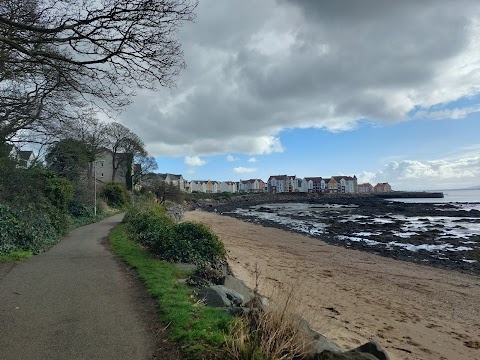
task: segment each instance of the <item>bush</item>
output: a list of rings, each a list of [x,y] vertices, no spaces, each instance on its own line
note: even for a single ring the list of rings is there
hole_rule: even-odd
[[[159,255],[163,258],[170,261],[194,263],[200,265],[210,264],[214,265],[218,264],[224,260],[225,250],[223,245],[216,235],[204,224],[188,222],[177,224],[166,214],[164,208],[155,204],[144,204],[134,208],[127,213],[124,219],[134,240],[149,248],[152,253]]]
[[[67,179],[55,177],[46,177],[46,186],[45,193],[47,197],[51,204],[57,208],[62,211],[66,211],[73,196],[73,188],[71,182]]]
[[[70,202],[68,206],[68,211],[70,215],[76,218],[87,217],[89,217],[93,215],[91,210],[83,201],[73,198]]]
[[[111,207],[120,209],[128,207],[129,203],[129,195],[124,184],[112,182],[106,184],[102,187],[101,196],[106,200],[107,204]]]
[[[216,264],[224,259],[225,251],[223,244],[219,239],[205,224],[190,222],[175,224],[175,238],[178,246],[182,250],[177,250],[178,254],[182,256],[182,261],[195,263],[199,265],[203,263]]]
[[[58,232],[49,216],[47,212],[32,211],[32,209],[22,210],[15,212],[5,205],[0,205],[0,254],[5,254],[11,252],[20,250],[25,251],[30,251],[34,253],[42,252],[57,242],[58,238]]]
[[[0,204],[0,254],[5,254],[17,250],[18,248],[17,244],[15,244],[15,240],[24,236],[22,224],[20,222],[9,209],[8,206]]]

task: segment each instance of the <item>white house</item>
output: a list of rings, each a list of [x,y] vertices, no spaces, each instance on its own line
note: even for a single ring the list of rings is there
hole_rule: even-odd
[[[251,179],[247,180],[240,180],[239,185],[239,192],[252,192],[256,193],[265,191],[265,184],[263,180],[259,179]]]
[[[354,177],[346,176],[332,176],[326,185],[328,192],[349,193],[354,193],[358,192],[357,179],[354,174]]]
[[[206,193],[207,191],[207,181],[197,180],[194,180],[190,181],[190,192],[201,192]]]
[[[275,176],[270,176],[267,182],[267,186],[268,192],[276,193],[287,192],[293,192],[298,191],[298,184],[296,176],[279,175],[273,175]]]
[[[15,160],[17,164],[16,167],[20,168],[24,168],[26,169],[32,166],[32,165],[35,160],[35,156],[33,152],[33,151],[16,150],[16,148],[12,146],[11,148],[10,157]]]
[[[236,193],[237,191],[237,186],[235,182],[229,181],[224,181],[220,183],[220,192],[225,192]]]

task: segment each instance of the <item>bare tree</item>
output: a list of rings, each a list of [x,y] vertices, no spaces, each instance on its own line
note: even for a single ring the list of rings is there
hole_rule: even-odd
[[[0,8],[0,130],[3,136],[13,138],[22,130],[27,130],[49,119],[45,112],[52,114],[65,103],[65,95],[72,96],[79,94],[83,99],[112,110],[118,110],[130,102],[137,89],[141,88],[154,89],[158,86],[173,86],[175,77],[185,65],[180,45],[176,37],[177,30],[184,22],[193,20],[197,0],[82,0],[78,1],[56,0],[1,0]]]
[[[135,166],[135,170],[133,174],[133,186],[141,184],[142,180],[149,174],[155,170],[158,169],[158,165],[154,157],[146,155],[136,156],[134,159]]]
[[[112,122],[107,125],[107,133],[108,149],[111,151],[113,168],[112,175],[112,182],[115,180],[117,173],[120,169],[124,171],[131,171],[131,166],[135,157],[147,156],[144,143],[136,134],[126,127],[116,122]]]

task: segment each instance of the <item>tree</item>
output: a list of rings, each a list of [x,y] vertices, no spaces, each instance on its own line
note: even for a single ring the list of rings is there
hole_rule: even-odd
[[[111,152],[112,156],[112,182],[114,182],[118,171],[121,170],[126,171],[126,175],[127,179],[131,179],[131,166],[135,157],[143,157],[147,156],[144,143],[138,136],[126,127],[116,122],[112,122],[107,125],[106,134],[107,138],[108,148]]]
[[[162,182],[156,187],[154,192],[155,194],[162,204],[166,201],[171,201],[179,203],[183,202],[185,198],[185,194],[180,190],[179,186],[176,186],[170,183]]]
[[[87,170],[88,165],[90,161],[90,155],[89,150],[85,144],[82,141],[70,138],[62,140],[54,145],[50,147],[49,151],[46,156],[46,160],[48,168],[54,171],[60,176],[65,178],[73,182],[77,182],[81,178],[83,173]]]
[[[142,182],[142,179],[146,178],[148,174],[157,169],[158,169],[158,165],[155,158],[147,155],[148,156],[138,156],[134,158],[135,169],[133,175],[133,186],[138,185]]]
[[[46,114],[54,114],[72,102],[67,98],[78,95],[82,99],[113,110],[118,110],[130,102],[138,88],[154,89],[158,86],[173,86],[175,77],[185,65],[179,41],[175,37],[178,29],[184,22],[193,20],[197,0],[87,0],[79,1],[57,0],[1,0],[0,5],[0,127],[2,137],[13,139],[19,131],[44,127],[42,123],[51,120]]]

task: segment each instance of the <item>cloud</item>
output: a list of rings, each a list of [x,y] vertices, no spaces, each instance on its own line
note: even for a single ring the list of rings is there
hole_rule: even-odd
[[[418,190],[439,189],[458,188],[460,183],[463,187],[480,185],[480,156],[472,156],[470,157],[462,157],[450,159],[440,159],[429,161],[408,160],[398,161],[392,161],[387,164],[381,169],[375,173],[365,172],[359,175],[359,180],[373,183],[386,181],[390,183],[395,190]]]
[[[244,173],[253,173],[257,171],[257,169],[255,168],[237,167],[233,169],[233,172],[241,174]]]
[[[469,115],[473,113],[480,112],[480,106],[476,105],[478,106],[471,107],[457,108],[432,111],[422,110],[416,112],[413,116],[414,119],[428,119],[433,120],[456,119],[462,119]]]
[[[230,155],[227,155],[226,160],[229,162],[233,162],[237,160],[234,156]]]
[[[254,157],[252,157],[248,159],[248,162],[253,163],[254,163],[258,160]]]
[[[426,119],[461,118],[478,109],[474,107],[448,109],[449,103],[465,97],[472,98],[480,93],[480,2],[465,0],[456,1],[454,12],[450,0],[422,1],[398,1],[370,0],[366,2],[273,0],[222,1],[204,0],[199,3],[196,22],[186,24],[179,33],[188,67],[181,74],[176,88],[140,92],[131,107],[121,115],[121,120],[143,139],[152,155],[218,154],[237,153],[257,155],[284,151],[280,134],[286,129],[311,127],[333,131],[343,131],[357,128],[359,120],[366,119],[375,122],[419,121]]]
[[[185,156],[184,161],[185,164],[187,165],[196,167],[197,166],[202,166],[206,164],[206,161],[202,160],[200,157],[196,156]]]

